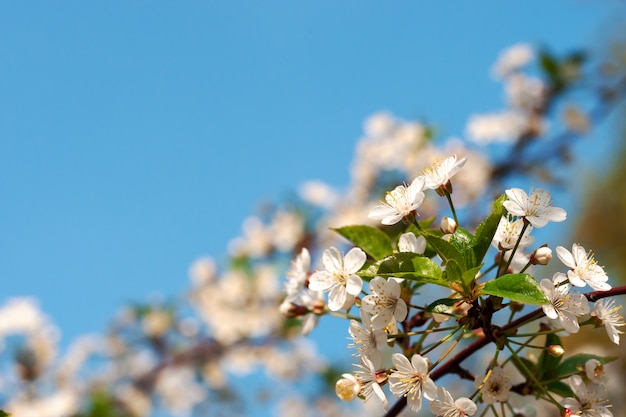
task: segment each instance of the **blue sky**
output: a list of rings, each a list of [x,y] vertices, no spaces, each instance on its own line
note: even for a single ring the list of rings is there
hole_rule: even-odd
[[[327,0],[318,1],[52,2],[0,2],[0,261],[1,301],[16,295],[36,295],[44,309],[62,329],[65,338],[102,330],[114,311],[128,301],[147,298],[150,294],[179,295],[188,287],[187,268],[194,259],[207,254],[223,260],[228,240],[239,234],[241,222],[261,201],[280,200],[306,179],[321,179],[336,185],[346,184],[354,145],[361,134],[363,119],[383,109],[405,118],[418,118],[435,123],[444,136],[461,136],[470,114],[499,109],[502,105],[502,88],[489,77],[489,68],[502,49],[519,41],[548,45],[558,52],[590,44],[611,10],[604,2],[562,0],[511,2]]]

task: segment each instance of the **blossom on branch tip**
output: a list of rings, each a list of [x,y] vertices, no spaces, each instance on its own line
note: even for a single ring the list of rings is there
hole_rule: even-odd
[[[514,248],[517,241],[519,240],[519,247],[523,248],[531,245],[534,241],[534,236],[529,236],[532,230],[532,226],[528,225],[524,231],[524,236],[520,239],[520,237],[524,224],[523,219],[507,215],[509,216],[502,216],[499,223],[491,243],[500,250],[510,250]]]
[[[450,180],[463,166],[466,162],[468,158],[463,158],[458,161],[456,155],[453,155],[440,162],[437,162],[430,167],[425,168],[422,173],[425,179],[424,187],[428,189],[437,189],[441,187],[445,187]]]
[[[427,359],[418,354],[414,354],[410,361],[402,353],[394,353],[392,356],[392,361],[396,369],[389,377],[390,388],[392,393],[397,396],[404,395],[407,399],[407,404],[412,411],[417,412],[422,408],[422,397],[432,401],[436,396],[437,392],[437,388],[434,382],[428,375],[429,365]]]
[[[606,388],[602,385],[594,383],[585,384],[582,378],[578,375],[574,375],[569,378],[569,384],[576,398],[570,397],[562,399],[560,403],[570,415],[574,415],[584,417],[612,417],[613,415],[609,410],[610,405],[608,401]]]
[[[291,268],[286,273],[285,290],[287,294],[287,300],[293,299],[305,286],[308,277],[311,260],[309,252],[306,248],[303,248],[296,258],[291,261]]]
[[[383,329],[394,319],[397,321],[402,321],[406,318],[408,311],[406,302],[400,297],[401,293],[401,288],[399,283],[393,279],[387,279],[377,276],[370,281],[370,290],[371,294],[364,297],[362,301],[362,310],[372,315],[372,327],[375,329]]]
[[[309,288],[314,291],[329,291],[329,295],[328,308],[332,311],[337,311],[341,309],[348,299],[348,296],[355,296],[360,293],[362,286],[362,280],[359,276],[355,274],[364,264],[366,260],[366,255],[364,251],[359,248],[353,248],[344,256],[334,246],[324,251],[322,258],[322,263],[325,269],[313,273],[309,280]]]
[[[431,402],[430,409],[436,416],[447,417],[459,417],[472,416],[477,410],[476,404],[470,399],[466,397],[461,397],[456,400],[454,400],[451,394],[443,387],[439,386],[437,389],[437,398]]]
[[[625,333],[617,328],[622,327],[626,325],[622,316],[618,312],[623,306],[616,306],[614,299],[606,298],[596,302],[594,306],[594,312],[591,314],[599,319],[605,327],[607,333],[612,342],[619,345],[620,334]]]
[[[608,381],[608,377],[601,362],[593,358],[588,360],[585,364],[585,374],[590,381],[597,384],[603,384]]]
[[[518,217],[522,217],[534,227],[539,228],[545,226],[549,221],[560,222],[566,220],[566,212],[563,208],[552,207],[552,200],[549,192],[542,189],[532,189],[529,195],[526,192],[518,188],[513,188],[505,191],[508,198],[503,204],[509,213]]]
[[[359,370],[355,371],[355,375],[361,385],[361,389],[359,393],[361,395],[368,401],[374,393],[378,397],[382,404],[385,411],[387,411],[388,405],[388,401],[385,394],[380,385],[382,383],[387,379],[387,375],[385,371],[377,372],[380,367],[380,360],[371,360],[366,357],[361,357],[361,363],[355,365]]]
[[[577,333],[580,328],[576,317],[589,313],[589,305],[587,299],[583,294],[575,293],[569,293],[570,286],[567,282],[567,278],[564,273],[556,272],[552,279],[543,279],[539,285],[549,301],[549,304],[545,304],[541,306],[545,314],[549,318],[559,320],[567,332],[572,333]]]
[[[369,212],[368,217],[372,219],[381,219],[382,225],[392,225],[397,223],[417,210],[421,205],[425,196],[423,191],[425,180],[423,176],[418,176],[409,186],[403,185],[397,186],[394,190],[387,192],[384,203],[382,201]]]
[[[582,245],[573,244],[571,252],[561,246],[556,247],[557,256],[563,264],[571,269],[567,272],[567,276],[571,284],[580,287],[588,285],[597,291],[604,291],[612,289],[611,285],[607,283],[608,277],[603,268],[597,264],[591,252],[587,253]]]
[[[509,395],[512,385],[512,381],[504,373],[503,368],[496,366],[491,371],[486,380],[479,376],[475,381],[475,387],[480,388],[480,392],[482,396],[482,400],[487,404],[493,404],[496,402],[504,402],[508,400]]]
[[[387,342],[387,333],[382,329],[374,329],[371,325],[371,321],[369,316],[364,309],[361,309],[361,314],[362,326],[354,319],[350,321],[349,332],[353,342],[349,347],[355,347],[361,357],[366,357],[375,362],[381,362],[380,350],[384,348]]]

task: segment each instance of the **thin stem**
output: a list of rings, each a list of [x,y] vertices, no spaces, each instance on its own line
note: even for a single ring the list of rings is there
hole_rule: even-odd
[[[449,204],[451,211],[453,215],[454,220],[457,225],[459,225],[458,217],[457,216],[454,205],[451,198],[451,194],[447,191],[445,191],[445,195]]]
[[[511,264],[516,251],[517,250],[522,239],[527,228],[530,223],[524,218],[523,226],[519,236],[514,247],[511,252],[511,254],[506,265],[506,267],[504,270],[504,274],[506,274]],[[498,271],[501,272],[503,271]]]
[[[392,339],[399,338],[410,337],[420,335],[427,333],[444,332],[442,331],[454,330],[460,328],[457,326],[450,326],[452,327],[441,328],[425,329],[427,330],[412,332],[404,333],[400,333],[392,335],[388,335],[387,337]]]

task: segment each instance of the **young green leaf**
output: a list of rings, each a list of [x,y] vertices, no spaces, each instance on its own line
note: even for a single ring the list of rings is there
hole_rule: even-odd
[[[584,372],[584,367],[586,362],[591,359],[595,359],[604,364],[611,362],[617,359],[617,357],[604,357],[591,354],[577,354],[566,359],[560,364],[556,370],[555,374],[555,378],[561,379],[577,373]]]
[[[471,245],[473,249],[477,264],[482,262],[491,244],[501,218],[505,211],[505,209],[502,204],[507,200],[506,194],[502,194],[493,204],[492,212],[481,222],[476,231]]]
[[[428,244],[433,247],[441,259],[446,263],[452,259],[456,260],[463,271],[465,271],[466,267],[465,260],[463,256],[456,247],[449,242],[436,235],[436,234],[429,231],[424,231],[423,234],[426,239]]]
[[[436,313],[443,313],[447,312],[449,308],[453,306],[461,300],[453,298],[443,298],[435,301],[429,305],[426,309],[426,311]]]
[[[398,253],[387,257],[356,273],[366,280],[375,276],[404,278],[409,280],[428,283],[432,283],[448,287],[448,283],[443,277],[443,273],[440,267],[430,259],[418,254],[417,253]]]
[[[356,225],[352,226],[348,226],[332,229],[351,242],[362,249],[373,258],[377,260],[384,258],[386,256],[391,255],[393,251],[391,242],[389,238],[384,232],[377,228],[364,225]]]
[[[486,283],[481,292],[485,294],[497,296],[521,303],[526,304],[536,304],[540,305],[549,303],[549,301],[533,277],[527,274],[507,274]]]
[[[450,242],[459,252],[462,256],[464,260],[466,267],[472,267],[476,266],[476,260],[472,245],[474,237],[470,232],[459,226],[456,231],[452,234],[450,238]]]

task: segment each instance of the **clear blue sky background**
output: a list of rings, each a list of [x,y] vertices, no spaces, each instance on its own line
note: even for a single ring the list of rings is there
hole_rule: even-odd
[[[336,185],[346,184],[354,146],[361,133],[364,118],[383,108],[405,118],[424,118],[436,123],[445,135],[462,135],[469,114],[499,109],[502,105],[502,88],[489,77],[489,68],[502,49],[518,41],[546,44],[559,51],[590,44],[611,9],[602,1],[375,1],[371,0],[265,1],[136,1],[121,2],[81,1],[49,2],[1,1],[0,12],[0,302],[15,295],[34,295],[63,331],[65,342],[79,334],[101,330],[117,308],[130,300],[145,299],[150,294],[179,294],[188,287],[187,268],[195,258],[207,254],[223,258],[228,240],[239,234],[241,222],[262,200],[278,200],[307,179],[322,179]]]

